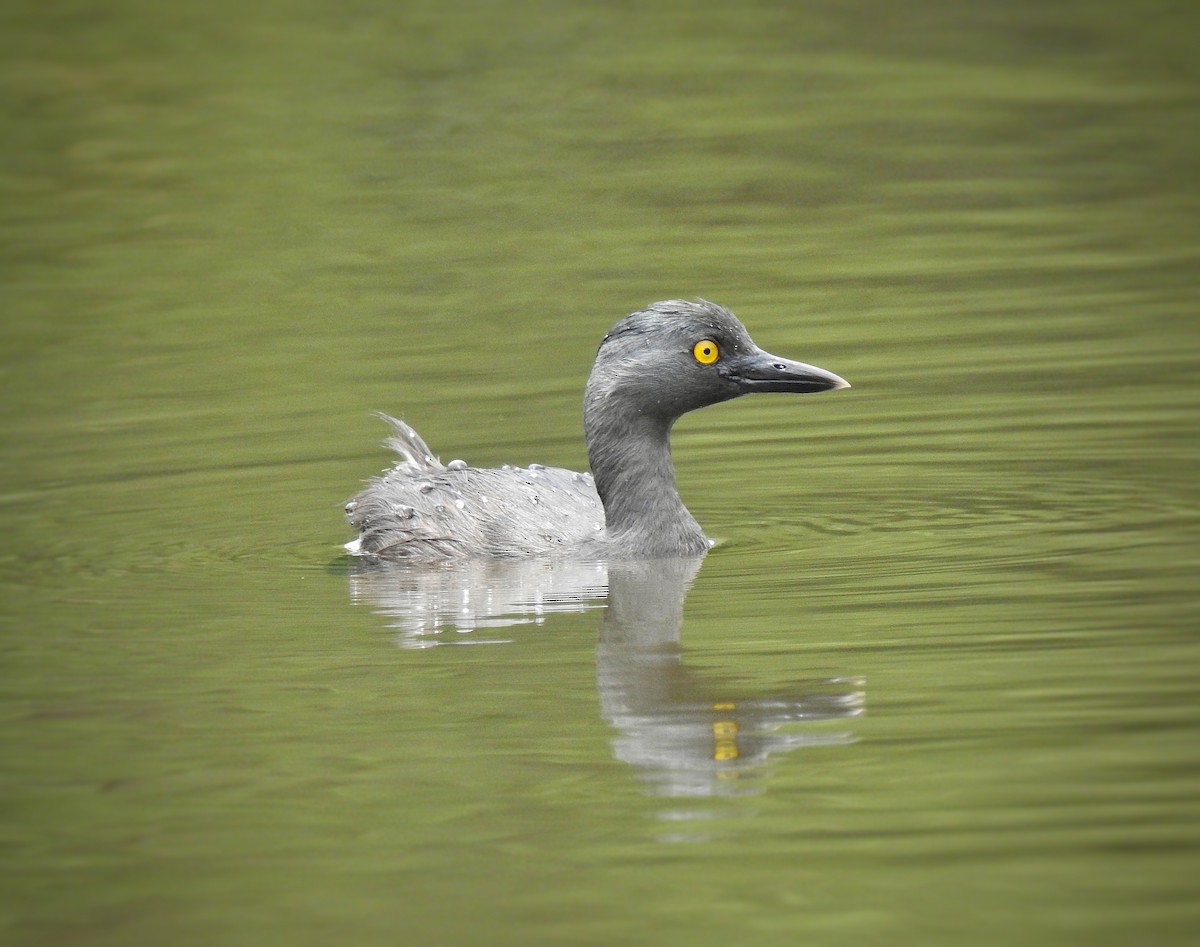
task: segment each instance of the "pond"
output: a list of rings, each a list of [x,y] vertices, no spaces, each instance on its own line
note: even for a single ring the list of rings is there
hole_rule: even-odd
[[[804,4],[376,3],[168,6],[17,5],[4,14],[3,378],[0,585],[5,941],[41,945],[836,943],[1189,944],[1200,919],[1200,620],[1198,95],[1194,15],[1172,4]],[[733,308],[765,349],[838,372],[855,387],[814,397],[754,396],[686,415],[671,441],[683,499],[718,545],[702,561],[463,563],[414,570],[348,558],[341,504],[389,462],[377,409],[406,418],[445,460],[585,467],[579,398],[597,343],[614,321],[656,299],[701,296]]]

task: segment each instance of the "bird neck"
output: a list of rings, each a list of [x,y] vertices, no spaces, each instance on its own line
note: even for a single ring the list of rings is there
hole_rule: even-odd
[[[611,400],[589,400],[585,407],[584,425],[590,464],[598,493],[604,506],[608,541],[627,555],[649,557],[687,554],[696,555],[706,551],[710,545],[699,525],[684,505],[677,490],[674,467],[670,456],[669,437],[673,420],[638,413],[617,411]]]

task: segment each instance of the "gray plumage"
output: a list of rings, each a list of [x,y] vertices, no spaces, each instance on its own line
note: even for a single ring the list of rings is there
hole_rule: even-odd
[[[394,429],[386,444],[400,455],[400,461],[346,504],[347,521],[360,535],[346,547],[356,555],[422,561],[474,556],[517,557],[548,555],[606,558],[648,558],[702,555],[711,545],[677,493],[669,446],[670,427],[683,413],[756,391],[812,392],[850,386],[833,373],[763,352],[732,312],[710,302],[673,300],[656,303],[619,321],[602,340],[584,392],[584,432],[592,474],[532,464],[528,467],[476,468],[458,460],[443,465],[414,430],[402,421],[381,415]]]

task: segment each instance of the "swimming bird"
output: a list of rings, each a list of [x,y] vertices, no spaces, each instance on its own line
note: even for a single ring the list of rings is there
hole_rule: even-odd
[[[475,468],[458,459],[443,465],[411,426],[387,415],[380,416],[393,427],[386,444],[401,456],[394,468],[374,478],[345,507],[347,521],[359,535],[345,546],[351,554],[386,559],[429,561],[468,557],[517,557],[563,555],[584,558],[658,558],[702,555],[713,545],[679,497],[669,445],[670,429],[681,414],[758,391],[806,393],[850,387],[842,377],[817,367],[769,354],[754,343],[744,325],[728,309],[707,301],[668,300],[655,303],[622,319],[603,338],[585,388],[582,420],[591,473],[532,464],[527,467]]]

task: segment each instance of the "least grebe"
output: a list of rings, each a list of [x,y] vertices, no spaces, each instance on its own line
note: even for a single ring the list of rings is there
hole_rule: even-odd
[[[355,555],[423,561],[472,556],[513,557],[562,554],[600,558],[652,558],[702,555],[713,545],[679,498],[669,446],[670,427],[683,413],[755,392],[807,393],[849,387],[844,379],[823,369],[769,354],[756,345],[731,311],[710,302],[670,300],[656,303],[619,321],[602,340],[585,389],[583,421],[591,474],[532,464],[528,467],[475,468],[458,459],[442,465],[411,426],[382,414],[394,431],[386,443],[402,457],[391,470],[375,478],[346,505],[347,521],[360,535],[345,547]]]

